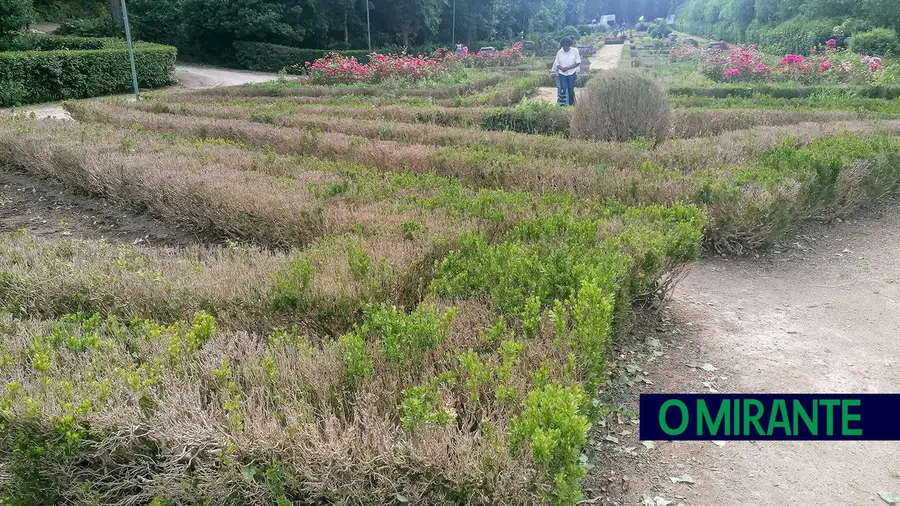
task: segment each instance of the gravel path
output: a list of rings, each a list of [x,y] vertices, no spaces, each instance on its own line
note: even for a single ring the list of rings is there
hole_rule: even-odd
[[[811,393],[895,393],[900,385],[900,261],[900,200],[885,207],[830,226],[816,225],[787,242],[782,251],[759,259],[734,260],[710,259],[699,262],[675,291],[667,312],[675,325],[664,339],[672,352],[650,372],[654,385],[645,392],[710,392]],[[610,504],[640,504],[642,495],[672,500],[672,506],[793,505],[853,506],[882,504],[878,491],[900,492],[900,442],[844,442],[729,442],[722,448],[710,442],[658,442],[649,459],[628,470],[628,491]],[[718,369],[711,373],[685,366],[690,362],[711,364]],[[673,484],[668,478],[688,474],[697,484]]]

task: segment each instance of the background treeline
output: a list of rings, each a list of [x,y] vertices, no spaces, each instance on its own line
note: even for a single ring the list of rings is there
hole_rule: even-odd
[[[833,38],[843,45],[847,43],[855,36],[859,42],[866,41],[865,49],[874,48],[883,53],[892,46],[896,52],[896,31],[900,26],[900,1],[896,0],[686,0],[678,11],[678,17],[682,28],[695,34],[737,42],[763,44],[785,52],[805,53],[814,46]]]
[[[342,50],[368,48],[366,24],[366,0],[128,0],[129,12],[135,36],[143,40],[175,45],[183,57],[213,62],[234,58],[234,41],[261,42],[293,47]],[[565,27],[587,24],[605,14],[614,14],[620,19],[634,23],[641,16],[651,19],[664,17],[678,7],[683,0],[456,0],[455,40],[476,49],[480,45],[501,45],[524,37],[556,36]],[[423,48],[452,45],[454,0],[369,0],[373,47],[383,49],[407,47]],[[37,20],[64,22],[64,33],[83,36],[118,35],[116,23],[120,15],[117,0],[0,0],[0,3],[34,1]]]

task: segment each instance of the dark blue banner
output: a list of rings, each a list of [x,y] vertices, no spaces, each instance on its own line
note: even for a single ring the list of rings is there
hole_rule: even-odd
[[[900,440],[900,394],[640,394],[640,440]]]

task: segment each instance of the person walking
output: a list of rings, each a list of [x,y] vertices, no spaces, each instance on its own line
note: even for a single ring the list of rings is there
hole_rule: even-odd
[[[573,47],[573,40],[568,37],[563,37],[560,42],[561,48],[557,53],[553,66],[553,70],[557,77],[558,95],[560,105],[569,106],[575,106],[575,84],[577,77],[577,73],[580,68],[582,62],[578,49]]]

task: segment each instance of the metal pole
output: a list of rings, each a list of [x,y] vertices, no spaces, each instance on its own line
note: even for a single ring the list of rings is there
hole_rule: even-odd
[[[456,0],[453,0],[453,4],[452,25],[451,46],[455,48],[456,40],[455,33],[456,11]]]
[[[371,32],[370,17],[370,13],[369,0],[365,0],[366,2],[367,29],[368,43],[368,47],[370,54],[372,51]]]
[[[122,15],[125,28],[126,38],[130,61],[133,85],[134,93],[137,101],[141,100],[140,99],[138,80],[136,69],[135,58],[129,22],[125,0],[121,0]]]

